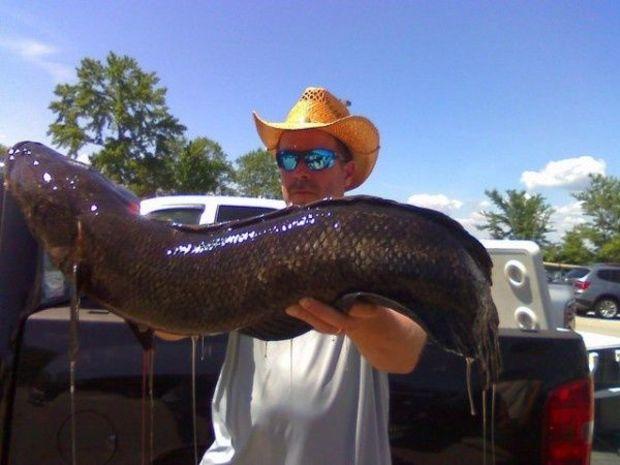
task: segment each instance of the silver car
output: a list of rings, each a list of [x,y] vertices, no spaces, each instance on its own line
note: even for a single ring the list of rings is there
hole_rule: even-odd
[[[584,276],[578,279],[573,282],[573,287],[575,298],[575,306],[577,313],[585,313],[589,311],[593,311],[600,317],[609,319],[614,318],[620,314],[620,264],[611,264],[599,263],[591,266],[589,272]]]

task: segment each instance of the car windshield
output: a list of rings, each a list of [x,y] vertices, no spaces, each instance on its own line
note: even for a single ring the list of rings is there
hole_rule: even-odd
[[[567,273],[565,277],[567,279],[578,279],[585,276],[590,270],[588,269],[590,268],[575,268]]]

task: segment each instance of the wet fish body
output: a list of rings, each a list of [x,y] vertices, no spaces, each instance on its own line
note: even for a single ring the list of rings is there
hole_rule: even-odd
[[[68,159],[41,144],[27,142],[16,145],[8,155],[5,182],[21,208],[34,235],[41,241],[55,263],[68,277],[77,263],[79,289],[112,311],[128,319],[154,328],[187,335],[216,333],[237,330],[266,340],[292,338],[310,329],[305,323],[287,316],[282,310],[307,295],[345,309],[348,296],[358,296],[389,305],[411,317],[423,326],[431,338],[446,349],[478,360],[483,373],[496,380],[499,368],[497,341],[498,316],[490,294],[491,260],[483,246],[456,222],[438,212],[365,195],[316,202],[302,207],[291,207],[252,219],[200,227],[174,225],[138,216],[136,207],[138,199],[120,189],[90,167]]]

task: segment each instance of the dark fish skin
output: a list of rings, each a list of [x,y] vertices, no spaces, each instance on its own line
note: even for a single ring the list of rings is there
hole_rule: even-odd
[[[497,335],[498,315],[490,294],[492,261],[483,246],[452,219],[438,212],[369,196],[353,196],[342,199],[323,200],[301,207],[293,207],[251,219],[202,227],[179,226],[138,216],[136,206],[138,199],[120,189],[88,166],[77,163],[38,143],[22,142],[11,149],[6,162],[6,184],[22,209],[31,230],[49,252],[54,263],[70,278],[74,263],[78,266],[78,288],[112,311],[128,319],[153,328],[187,335],[206,334],[238,330],[263,339],[286,339],[308,331],[308,325],[288,316],[282,310],[307,295],[343,308],[346,297],[356,293],[379,303],[389,303],[422,325],[430,337],[446,349],[478,360],[487,381],[497,379],[499,368]]]

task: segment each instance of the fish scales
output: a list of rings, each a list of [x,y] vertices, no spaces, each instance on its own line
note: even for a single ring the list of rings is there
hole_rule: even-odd
[[[357,296],[379,303],[385,303],[418,321],[435,341],[448,350],[480,360],[481,370],[495,380],[499,369],[497,342],[498,316],[490,294],[491,261],[484,247],[457,223],[439,212],[367,196],[355,196],[324,200],[300,207],[293,207],[251,219],[202,227],[174,225],[141,217],[135,213],[136,198],[121,189],[90,168],[71,160],[38,143],[20,143],[11,150],[7,164],[7,188],[16,198],[35,236],[42,242],[56,265],[69,277],[74,262],[79,265],[79,289],[119,315],[152,328],[189,335],[218,333],[236,330],[265,339],[291,338],[310,329],[306,324],[285,314],[284,309],[307,295],[347,310],[347,296]]]

